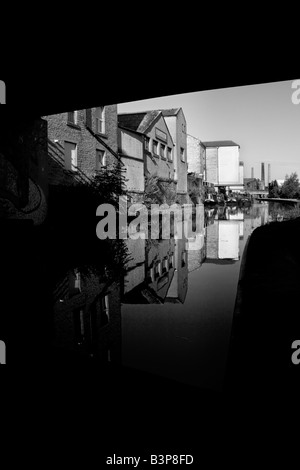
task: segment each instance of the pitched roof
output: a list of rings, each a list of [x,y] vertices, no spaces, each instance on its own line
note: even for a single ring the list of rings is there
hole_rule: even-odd
[[[224,140],[222,141],[210,141],[202,142],[205,147],[218,147],[235,146],[240,146],[234,142],[230,140]]]
[[[134,113],[118,114],[118,123],[122,126],[131,130],[143,133],[147,130],[150,126],[161,113],[159,110],[150,111]]]
[[[162,113],[164,117],[167,116],[174,116],[179,113],[180,108],[172,108],[170,109],[165,109],[161,110]]]

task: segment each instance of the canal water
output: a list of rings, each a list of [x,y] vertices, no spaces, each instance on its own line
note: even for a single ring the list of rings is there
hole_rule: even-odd
[[[225,377],[231,334],[233,315],[242,256],[248,239],[255,228],[270,222],[280,220],[291,207],[261,202],[244,208],[219,206],[212,208],[200,207],[198,223],[193,225],[194,233],[187,237],[163,239],[125,239],[127,253],[125,269],[115,248],[105,256],[105,248],[98,255],[102,269],[87,274],[80,268],[61,270],[61,274],[53,284],[53,352],[58,361],[72,359],[115,363],[130,368],[210,390],[222,391]],[[115,267],[111,276],[108,267]]]
[[[227,363],[235,301],[241,261],[247,240],[255,228],[277,219],[281,220],[283,211],[290,209],[269,203],[255,203],[248,207],[217,207],[209,209],[203,207],[197,232],[193,238],[177,240],[128,240],[127,245],[131,258],[124,281],[121,307],[122,365],[211,390],[221,391],[223,387]]]

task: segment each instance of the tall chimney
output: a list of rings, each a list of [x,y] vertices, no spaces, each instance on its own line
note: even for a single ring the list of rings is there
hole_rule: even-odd
[[[261,175],[262,189],[265,189],[265,172],[264,163],[261,163]]]
[[[267,180],[268,184],[269,185],[271,181],[271,165],[269,162],[268,167],[268,182]]]
[[[254,167],[252,167],[251,170],[251,177],[253,180],[254,176]]]

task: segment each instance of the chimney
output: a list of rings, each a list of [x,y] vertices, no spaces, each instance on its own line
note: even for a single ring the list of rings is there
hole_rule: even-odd
[[[271,166],[272,165],[268,164],[268,179],[267,181],[268,185],[270,184],[271,180]]]
[[[251,177],[253,180],[254,176],[254,167],[252,167],[251,170]]]
[[[261,178],[262,188],[264,191],[265,187],[265,172],[264,163],[261,163]]]

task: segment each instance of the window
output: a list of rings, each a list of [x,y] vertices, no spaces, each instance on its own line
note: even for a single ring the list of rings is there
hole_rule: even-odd
[[[67,113],[67,122],[71,124],[77,124],[77,111],[72,111]]]
[[[65,141],[64,144],[64,149],[65,167],[66,169],[76,171],[77,169],[77,144],[70,142]]]
[[[181,147],[180,150],[181,161],[185,162],[185,149]]]
[[[101,150],[96,150],[96,171],[102,170],[100,169],[105,166],[106,166],[106,156],[105,151]]]
[[[158,143],[157,141],[153,139],[152,146],[152,150],[153,154],[158,155]]]
[[[96,124],[96,132],[99,133],[104,134],[105,132],[105,108],[103,107],[98,107],[95,112]]]
[[[165,148],[166,148],[164,144],[161,143],[160,146],[160,154],[161,158],[165,158]]]
[[[187,258],[186,253],[187,252],[183,252],[182,255],[182,260],[181,258],[182,264],[181,262],[181,267],[185,267],[186,265]]]
[[[168,147],[167,148],[167,156],[169,161],[172,161],[172,148]]]
[[[163,273],[167,272],[169,267],[169,263],[168,258],[165,258],[163,261]]]
[[[146,137],[145,138],[145,149],[149,151],[150,149],[150,138]]]

